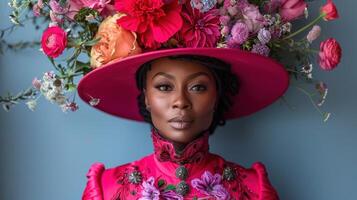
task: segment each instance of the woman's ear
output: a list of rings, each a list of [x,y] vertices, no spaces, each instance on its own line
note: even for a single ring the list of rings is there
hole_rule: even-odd
[[[148,102],[147,93],[145,88],[143,89],[145,101],[146,108],[150,113],[150,106]]]

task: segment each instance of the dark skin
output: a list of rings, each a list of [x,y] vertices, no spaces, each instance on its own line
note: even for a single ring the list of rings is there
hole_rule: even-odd
[[[151,118],[154,125],[162,136],[172,142],[177,150],[181,150],[189,143],[198,137],[203,131],[207,130],[212,122],[217,98],[217,91],[214,77],[207,67],[201,65],[193,62],[176,60],[171,60],[167,58],[160,58],[152,63],[151,69],[147,74],[146,89],[144,89],[145,97],[145,103],[149,112],[151,113]],[[182,121],[178,122],[169,122],[169,120],[178,116],[184,116],[190,121],[187,126],[183,128]]]

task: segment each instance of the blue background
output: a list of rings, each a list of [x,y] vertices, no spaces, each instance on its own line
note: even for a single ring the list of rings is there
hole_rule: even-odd
[[[333,113],[330,119],[326,124],[314,108],[309,99],[294,87],[290,87],[286,94],[286,98],[296,109],[291,111],[281,100],[253,115],[228,122],[225,127],[218,128],[216,134],[210,138],[211,151],[246,167],[257,161],[261,161],[266,165],[271,182],[275,186],[283,200],[314,200],[357,199],[357,154],[357,110],[356,106],[357,98],[357,68],[354,61],[357,50],[357,29],[354,12],[357,7],[357,1],[352,0],[336,1],[341,17],[338,21],[321,23],[323,34],[321,40],[333,35],[343,46],[343,60],[334,72],[325,72],[315,67],[315,78],[325,80],[329,87],[328,100],[322,108]],[[13,107],[10,112],[0,111],[0,166],[1,200],[18,200],[22,199],[41,200],[80,199],[86,183],[85,175],[93,162],[99,161],[105,163],[107,168],[135,160],[153,151],[149,132],[149,125],[113,117],[97,111],[84,103],[77,97],[80,108],[77,112],[65,114],[59,108],[41,97],[36,112],[31,112],[24,103]],[[33,77],[41,78],[44,71],[52,70],[50,63],[40,51],[30,49],[18,52],[7,51],[5,55],[0,55],[0,94],[4,95],[7,91],[17,92],[21,89],[30,86]],[[40,39],[41,33],[34,30],[30,25],[16,31],[8,37],[9,41]],[[10,25],[8,18],[9,10],[5,1],[0,2],[1,29]],[[318,8],[326,1],[315,1],[310,4],[310,15],[314,17],[318,14]]]

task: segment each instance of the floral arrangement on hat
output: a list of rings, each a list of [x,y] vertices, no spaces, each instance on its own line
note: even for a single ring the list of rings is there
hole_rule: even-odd
[[[10,0],[9,5],[12,9],[10,19],[14,24],[10,27],[1,31],[1,53],[5,49],[20,49],[30,47],[36,47],[40,44],[42,52],[48,57],[54,69],[44,73],[41,80],[34,78],[31,87],[14,95],[0,96],[0,102],[6,111],[20,101],[25,101],[30,110],[35,110],[39,96],[43,96],[52,103],[56,103],[64,112],[77,110],[78,106],[75,99],[77,85],[73,78],[83,76],[89,72],[106,64],[134,55],[158,49],[188,47],[236,48],[270,57],[282,63],[291,76],[296,80],[312,84],[313,92],[299,86],[295,86],[308,97],[326,122],[331,113],[321,111],[321,107],[325,101],[328,89],[325,82],[313,79],[313,70],[316,62],[322,70],[331,71],[340,63],[342,52],[340,45],[334,38],[328,38],[322,41],[319,50],[313,50],[312,43],[321,35],[321,28],[318,24],[321,20],[330,21],[337,19],[339,15],[336,7],[332,0],[328,0],[320,9],[320,13],[316,18],[311,20],[308,15],[308,4],[303,0],[28,0],[22,1]],[[32,18],[37,29],[40,20],[49,26],[42,32],[42,41],[28,42],[22,42],[15,44],[8,43],[3,38],[16,27]],[[304,19],[305,25],[301,27],[295,27],[292,22]],[[93,106],[98,104],[100,100],[93,98],[90,103]]]

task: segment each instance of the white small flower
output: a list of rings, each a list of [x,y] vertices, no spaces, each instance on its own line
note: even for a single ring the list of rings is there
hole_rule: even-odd
[[[282,25],[282,29],[281,29],[283,33],[287,33],[291,32],[292,24],[289,22],[286,23]]]
[[[60,106],[62,110],[62,112],[67,113],[67,112],[69,109],[67,105],[65,104],[61,105]]]
[[[55,102],[59,105],[63,105],[66,104],[66,97],[64,95],[60,94],[61,95],[57,95],[55,98]]]
[[[307,65],[304,65],[301,70],[303,73],[311,73],[313,69],[313,65],[311,64]]]
[[[27,102],[26,103],[28,107],[31,111],[34,111],[37,105],[37,101],[35,100],[30,100]]]

